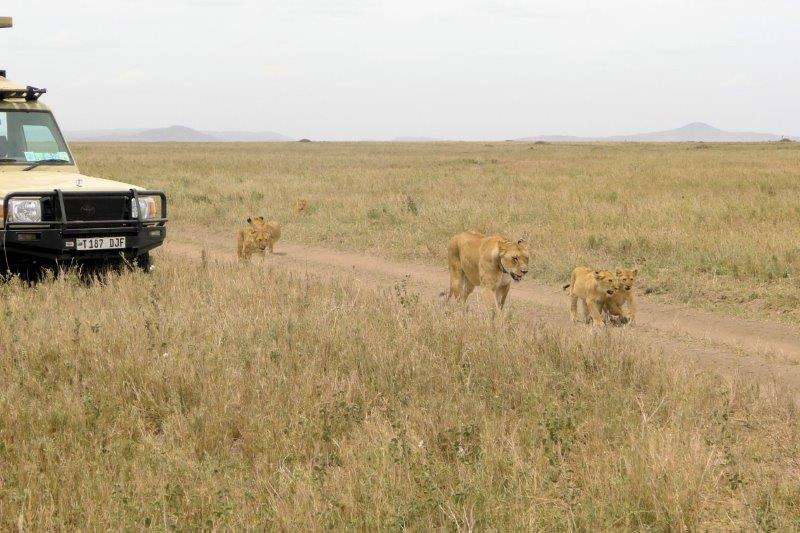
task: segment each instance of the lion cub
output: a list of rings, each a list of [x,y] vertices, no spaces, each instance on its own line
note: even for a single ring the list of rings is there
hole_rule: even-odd
[[[568,293],[571,297],[571,306],[570,311],[572,322],[578,322],[577,308],[579,299],[583,302],[584,311],[588,308],[593,326],[604,326],[603,316],[604,304],[617,292],[618,283],[614,273],[607,270],[595,270],[588,267],[576,267],[571,273],[571,283],[563,287]]]
[[[308,206],[308,199],[300,197],[295,200],[294,209],[297,214],[306,213]]]
[[[281,235],[280,225],[275,221],[265,221],[264,217],[260,216],[246,219],[250,227],[240,229],[238,233],[237,248],[237,254],[240,260],[247,261],[254,253],[264,257],[266,249],[272,254],[274,245],[279,239]]]
[[[636,302],[634,297],[633,288],[634,282],[639,269],[616,269],[616,275],[619,285],[618,290],[605,302],[605,310],[611,317],[621,317],[626,322],[630,324],[634,322],[636,311]],[[622,310],[622,305],[627,303],[627,313]]]
[[[489,236],[470,231],[465,231],[450,238],[447,251],[450,274],[450,291],[448,297],[465,301],[476,286],[483,287],[491,299],[491,305],[498,311],[504,307],[512,281],[519,282],[528,271],[529,253],[527,246],[522,241],[512,242],[499,235]]]

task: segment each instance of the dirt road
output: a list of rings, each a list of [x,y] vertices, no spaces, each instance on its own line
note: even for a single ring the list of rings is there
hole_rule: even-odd
[[[690,358],[703,368],[731,377],[738,374],[751,375],[762,382],[770,382],[800,390],[800,328],[784,324],[735,318],[682,306],[668,305],[652,302],[640,296],[637,323],[630,331],[662,348],[666,354],[683,359]],[[280,242],[276,247],[277,254],[268,257],[266,262],[299,271],[308,271],[322,276],[353,272],[362,280],[375,283],[406,278],[410,286],[422,295],[434,298],[449,285],[446,264],[439,267],[413,263],[388,261],[380,258],[317,247]],[[568,299],[559,288],[548,286],[529,280],[513,286],[510,296],[512,303],[533,306],[536,319],[569,327],[584,328],[589,326],[570,324],[568,309]],[[234,261],[235,257],[234,243],[231,237],[209,235],[197,236],[173,230],[162,252],[198,259],[204,249],[211,259]]]

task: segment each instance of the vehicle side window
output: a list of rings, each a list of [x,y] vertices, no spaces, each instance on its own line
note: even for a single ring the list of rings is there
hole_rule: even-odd
[[[6,158],[10,150],[8,139],[7,124],[7,117],[5,112],[0,112],[0,158]]]
[[[23,131],[28,151],[39,152],[58,152],[59,148],[58,144],[51,130],[47,126],[39,125],[23,124]]]

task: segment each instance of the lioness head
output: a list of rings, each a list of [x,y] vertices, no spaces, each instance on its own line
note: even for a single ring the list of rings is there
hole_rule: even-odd
[[[248,218],[247,221],[251,228],[251,237],[260,250],[265,250],[269,244],[271,234],[270,230],[263,216]]]
[[[619,284],[619,290],[628,292],[632,289],[636,276],[638,272],[638,269],[617,269],[616,274]]]
[[[606,270],[594,270],[593,275],[597,283],[598,291],[604,293],[608,296],[612,295],[620,288],[616,276],[613,272]]]
[[[529,255],[528,247],[523,240],[519,240],[516,244],[508,241],[500,243],[499,248],[500,265],[503,272],[508,273],[515,282],[519,282],[528,271]]]

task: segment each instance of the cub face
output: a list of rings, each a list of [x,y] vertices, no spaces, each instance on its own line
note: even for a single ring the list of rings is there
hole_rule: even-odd
[[[629,292],[633,287],[634,282],[639,269],[617,269],[616,276],[619,282],[619,291]]]
[[[247,221],[251,228],[251,236],[253,241],[260,250],[266,250],[270,241],[271,233],[263,216],[248,218]]]
[[[607,296],[613,296],[619,288],[619,284],[616,276],[613,272],[606,270],[595,270],[592,274],[597,284],[598,291],[605,294]]]
[[[500,261],[502,270],[510,275],[515,282],[519,282],[528,271],[529,257],[529,251],[523,240],[520,240],[516,243],[506,242],[500,244]]]

